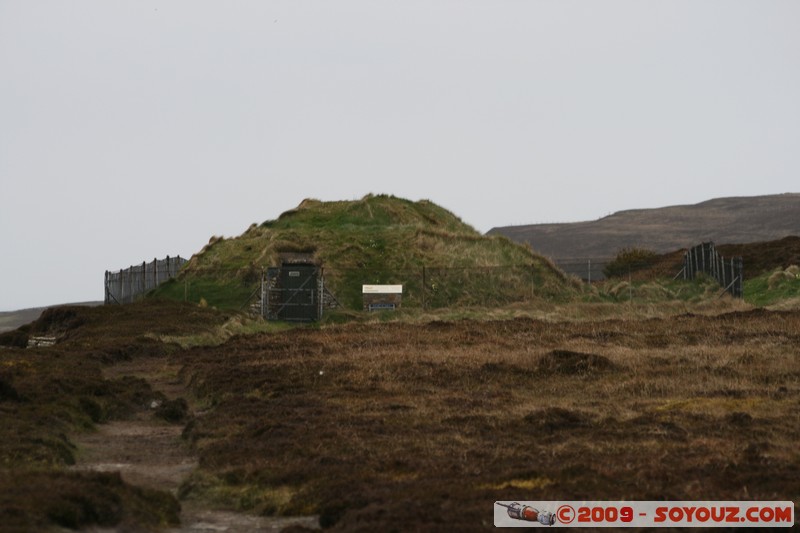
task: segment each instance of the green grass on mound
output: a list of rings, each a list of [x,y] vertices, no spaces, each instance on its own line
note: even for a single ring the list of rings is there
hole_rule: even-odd
[[[800,298],[800,269],[795,266],[784,270],[779,268],[771,272],[764,273],[744,282],[744,298],[750,304],[763,307],[777,304]]]
[[[242,307],[258,285],[263,269],[280,264],[282,254],[304,253],[323,267],[326,286],[345,307],[354,310],[361,309],[361,285],[366,284],[404,284],[404,306],[499,305],[536,298],[566,298],[576,291],[569,279],[548,260],[533,253],[529,247],[513,243],[505,237],[485,237],[445,209],[428,201],[415,202],[384,195],[369,195],[357,201],[322,202],[307,199],[296,208],[260,225],[253,225],[238,238],[213,237],[207,246],[192,257],[177,281],[156,289],[154,296],[197,302],[202,298],[210,305],[230,309]]]

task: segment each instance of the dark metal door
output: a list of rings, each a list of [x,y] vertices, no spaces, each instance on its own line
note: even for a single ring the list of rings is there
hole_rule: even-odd
[[[281,267],[279,278],[280,297],[280,307],[277,313],[279,320],[300,321],[313,321],[318,319],[317,267],[313,265],[285,265]]]

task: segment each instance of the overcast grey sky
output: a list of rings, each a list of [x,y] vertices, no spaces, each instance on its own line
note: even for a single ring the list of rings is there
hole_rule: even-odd
[[[591,1],[549,0],[342,0],[336,1],[0,0],[0,310],[103,298],[102,272],[169,255],[191,256],[214,235],[236,236],[251,223],[274,218],[307,197],[325,200],[354,199],[371,192],[435,201],[483,232],[497,225],[589,220],[623,209],[694,203],[713,197],[800,192],[800,2],[788,0]]]

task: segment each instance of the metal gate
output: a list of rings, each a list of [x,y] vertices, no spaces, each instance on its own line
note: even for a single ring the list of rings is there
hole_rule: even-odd
[[[268,320],[303,321],[318,321],[321,315],[322,301],[321,295],[323,290],[322,283],[321,269],[315,265],[303,264],[284,264],[279,268],[269,268],[262,299],[265,303],[264,314]]]

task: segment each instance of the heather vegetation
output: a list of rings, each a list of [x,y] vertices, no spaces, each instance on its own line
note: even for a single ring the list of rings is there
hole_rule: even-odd
[[[546,303],[456,314],[455,310],[396,315],[391,323],[376,321],[319,327],[282,328],[196,305],[147,302],[117,307],[55,309],[29,328],[59,336],[60,342],[50,348],[0,348],[3,476],[0,482],[4,524],[23,530],[81,526],[157,528],[178,522],[181,508],[225,509],[268,516],[310,515],[334,531],[382,530],[400,522],[415,531],[490,530],[490,503],[498,499],[635,499],[796,499],[800,467],[796,453],[800,375],[796,350],[800,320],[798,312],[752,311],[744,302],[715,298],[695,301]],[[197,456],[197,465],[184,479],[177,494],[137,486],[127,475],[75,470],[86,451],[75,444],[100,426],[145,417],[182,428],[182,446]],[[168,400],[154,383],[168,381],[183,391],[183,399]],[[440,511],[457,504],[460,512],[445,516]],[[144,456],[153,445],[143,440]]]
[[[103,369],[118,362],[138,358],[160,358],[176,348],[145,336],[144,331],[164,335],[177,332],[186,334],[203,331],[226,318],[219,313],[200,309],[193,305],[141,303],[134,306],[51,308],[30,325],[2,335],[0,343],[0,522],[4,531],[39,531],[54,526],[73,528],[92,526],[129,526],[144,529],[179,523],[180,504],[169,492],[145,489],[125,483],[118,473],[76,471],[73,467],[81,454],[70,435],[92,431],[95,426],[114,420],[126,420],[146,410],[153,401],[163,401],[165,397],[136,375],[105,379]],[[8,341],[26,340],[31,335],[51,335],[60,341],[53,347],[21,348]]]
[[[653,272],[671,272],[675,254],[647,258],[649,268],[589,285],[558,272],[549,261],[502,238],[484,238],[438,205],[373,195],[356,202],[306,202],[276,220],[253,226],[238,238],[215,238],[189,262],[181,276],[141,302],[123,306],[52,308],[34,322],[0,336],[0,523],[9,531],[93,528],[145,531],[179,526],[190,532],[216,509],[226,521],[238,516],[258,517],[260,526],[297,532],[316,525],[332,531],[491,531],[493,502],[499,500],[798,500],[800,404],[800,270],[774,249],[777,263],[747,277],[744,300],[730,298],[711,277],[688,281]],[[238,310],[267,266],[289,252],[309,254],[326,266],[326,277],[344,305],[310,326],[268,322]],[[360,283],[405,283],[409,304],[394,312],[367,313],[359,309]],[[111,457],[140,464],[104,472],[85,466],[108,456],[107,427],[124,441]],[[414,302],[414,288],[426,266],[427,306]],[[53,347],[24,347],[40,335],[55,339]],[[151,472],[168,469],[169,484]]]
[[[608,278],[627,276],[634,272],[651,267],[658,255],[651,250],[633,247],[623,249],[618,252],[614,259],[607,264],[604,269],[604,275]]]
[[[213,409],[186,429],[186,435],[198,450],[201,465],[183,484],[181,497],[225,504],[253,512],[273,514],[318,514],[322,525],[336,531],[375,531],[397,526],[399,530],[474,531],[491,529],[490,503],[497,500],[606,499],[792,499],[798,496],[795,480],[800,473],[795,443],[800,436],[797,411],[800,373],[794,347],[800,315],[757,311],[709,316],[691,315],[643,320],[584,320],[567,324],[527,319],[340,326],[234,339],[226,345],[224,361],[218,349],[199,348],[177,354],[190,388]]]

